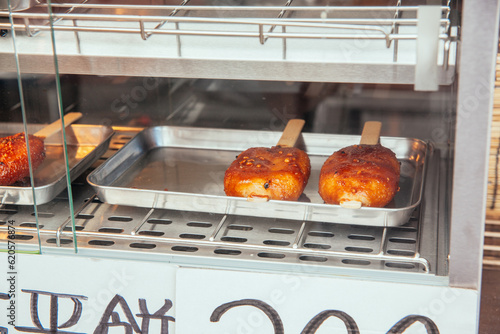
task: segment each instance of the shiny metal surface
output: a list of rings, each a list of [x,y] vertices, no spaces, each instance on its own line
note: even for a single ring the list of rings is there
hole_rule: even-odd
[[[307,273],[317,275],[348,275],[352,277],[443,285],[447,282],[446,259],[447,250],[437,249],[436,245],[444,245],[446,236],[436,232],[443,224],[438,217],[440,212],[439,189],[443,165],[437,150],[429,157],[427,167],[429,174],[426,178],[422,203],[413,213],[407,224],[399,227],[379,227],[217,214],[213,213],[144,208],[103,203],[96,197],[93,188],[84,180],[88,171],[73,182],[75,214],[75,232],[79,255],[153,261],[165,261],[186,266],[229,268],[236,270],[251,270]],[[63,191],[56,199],[39,207],[39,222],[42,251],[46,253],[74,253],[74,235],[67,216],[68,208],[67,194]],[[7,231],[6,221],[12,221],[16,227],[17,247],[27,251],[38,251],[38,243],[35,219],[29,206],[7,205],[0,209],[0,240]],[[106,160],[138,132],[130,130],[115,128],[116,133],[112,138],[109,149],[96,165]]]
[[[453,191],[451,207],[450,256],[450,284],[455,287],[479,289],[481,281],[485,220],[488,168],[494,89],[496,56],[498,49],[500,1],[496,0],[477,1],[465,0],[464,4],[462,30],[462,47],[458,86],[457,117],[454,164]]]
[[[40,4],[40,0],[10,0],[10,5],[12,9],[12,11],[20,11],[28,9],[38,4]],[[0,0],[0,10],[8,10],[9,8],[9,1],[7,0]]]
[[[76,178],[96,161],[108,148],[109,142],[113,133],[111,128],[104,126],[73,124],[66,129],[66,140],[70,174],[72,181]],[[36,204],[44,204],[55,198],[66,186],[66,168],[64,160],[64,147],[59,133],[45,139],[44,143],[46,152],[46,157],[44,161],[34,172],[34,193],[36,197]],[[0,199],[1,204],[34,205],[33,192],[30,184],[22,184],[11,186],[0,186]],[[24,131],[22,125],[5,123],[0,125],[0,136],[5,136]],[[34,131],[43,127],[43,125],[30,127]]]
[[[395,226],[407,223],[412,213],[421,201],[427,155],[430,151],[426,143],[415,139],[381,137],[381,143],[394,151],[401,162],[400,190],[390,204],[384,208],[345,209],[337,205],[324,204],[318,193],[319,172],[326,158],[336,150],[359,142],[359,136],[328,135],[304,133],[301,148],[307,152],[311,161],[311,176],[303,194],[297,202],[272,200],[264,203],[250,202],[243,198],[225,196],[223,188],[223,181],[225,170],[240,152],[250,147],[262,146],[267,147],[275,145],[279,138],[280,132],[188,128],[163,126],[150,128],[143,131],[88,176],[88,181],[96,190],[98,197],[106,203],[141,207],[193,211],[260,217],[373,226]]]
[[[179,5],[178,1],[165,1],[163,6],[140,2],[130,2],[56,3],[52,4],[55,21],[51,27],[48,23],[47,7],[43,5],[28,11],[12,13],[21,68],[30,73],[53,73],[51,42],[47,38],[52,28],[55,33],[59,73],[107,75],[122,75],[191,78],[207,78],[336,82],[388,83],[414,84],[417,65],[417,14],[419,6],[346,6],[346,2],[314,1],[299,0],[287,7],[285,0],[274,0],[247,2],[228,0],[221,5],[220,1],[191,1]],[[441,10],[438,57],[435,62],[439,85],[447,85],[453,83],[457,44],[456,29],[452,29],[449,17],[450,7],[442,6]],[[11,58],[14,50],[9,46],[0,53],[0,60],[6,70],[15,70],[15,64]],[[8,22],[0,23],[0,28],[8,30],[12,28]],[[1,11],[0,17],[8,17],[8,11]]]

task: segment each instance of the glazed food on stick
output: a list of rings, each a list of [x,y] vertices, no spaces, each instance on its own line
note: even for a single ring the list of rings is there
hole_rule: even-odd
[[[277,145],[270,148],[264,147],[258,147],[250,148],[239,154],[226,171],[224,179],[224,192],[229,196],[245,197],[251,200],[286,200],[293,201],[298,199],[306,186],[310,173],[310,163],[308,155],[303,151],[294,147],[304,124],[303,120],[295,119],[289,121]]]
[[[14,135],[6,137],[0,139],[0,186],[10,185],[29,176],[29,170],[28,155],[26,145],[26,138],[24,133],[19,133]],[[33,169],[36,169],[42,163],[45,158],[45,150],[43,140],[40,138],[29,134],[28,137],[30,148],[30,153]]]
[[[379,138],[381,123],[377,122],[367,122],[363,131],[362,138],[359,145],[349,146],[335,152],[326,160],[321,170],[319,184],[319,194],[327,204],[339,204],[344,207],[353,208],[358,208],[362,206],[371,207],[384,207],[393,199],[398,189],[400,173],[400,165],[394,152],[380,145]]]
[[[26,137],[24,133],[20,133],[5,137],[0,138],[0,186],[7,186],[23,180],[30,176],[28,153],[26,142]],[[45,150],[44,139],[54,133],[61,129],[61,121],[58,120],[39,131],[33,135],[28,135],[29,151],[33,170],[39,167],[45,159]],[[69,125],[81,117],[81,113],[69,113],[64,117],[65,125]]]

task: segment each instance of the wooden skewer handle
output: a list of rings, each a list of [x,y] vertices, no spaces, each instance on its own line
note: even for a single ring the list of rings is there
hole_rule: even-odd
[[[38,137],[45,138],[46,138],[56,133],[62,129],[61,122],[62,124],[61,119],[59,119],[54,122],[43,128],[35,133],[34,135]],[[73,112],[66,114],[64,117],[64,126],[66,127],[80,119],[82,116],[82,114],[77,112]]]
[[[369,121],[365,123],[362,133],[360,143],[362,145],[377,145],[379,142],[380,135],[382,124],[381,122],[375,121]]]
[[[288,121],[287,125],[284,130],[280,139],[277,144],[277,146],[282,147],[294,147],[299,137],[303,127],[306,121],[299,119],[292,119]]]

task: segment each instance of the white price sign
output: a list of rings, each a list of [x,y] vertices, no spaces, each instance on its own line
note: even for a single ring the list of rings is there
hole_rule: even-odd
[[[72,256],[62,256],[15,254],[15,264],[12,268],[6,253],[0,253],[0,268],[6,268],[4,281],[8,284],[0,284],[0,308],[6,314],[0,314],[0,333],[93,333],[97,334],[112,333],[174,333],[175,309],[174,301],[177,266],[162,263],[129,261],[106,259],[95,259]]]
[[[432,286],[358,280],[346,278],[322,277],[288,274],[273,274],[180,268],[177,277],[176,307],[177,329],[179,333],[256,334],[269,333],[306,334],[357,333],[366,334],[409,333],[475,333],[477,311],[478,295],[476,291]]]
[[[345,277],[324,277],[295,274],[280,274],[208,269],[181,268],[168,263],[87,258],[79,256],[64,256],[16,254],[12,257],[4,251],[0,255],[0,266],[5,269],[4,284],[0,284],[0,309],[4,310],[0,317],[0,333],[61,333],[68,334],[83,333],[106,334],[110,333],[141,334],[191,334],[196,333],[211,334],[307,334],[356,333],[361,334],[434,333],[473,333],[477,331],[478,291],[436,286],[369,281]]]

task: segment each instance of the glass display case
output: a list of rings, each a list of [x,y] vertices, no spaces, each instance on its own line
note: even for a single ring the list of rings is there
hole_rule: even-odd
[[[16,294],[0,290],[0,299],[15,300],[15,321],[4,329],[12,332],[57,331],[108,333],[111,327],[120,327],[128,333],[155,331],[163,333],[282,332],[323,333],[344,327],[351,333],[419,332],[442,333],[477,331],[490,121],[498,34],[498,3],[494,1],[324,1],[320,0],[132,1],[9,1],[0,1],[1,119],[2,136],[0,238],[4,266]],[[323,162],[335,151],[359,143],[364,123],[375,120],[382,124],[380,144],[392,150],[400,163],[399,190],[387,206],[350,208],[335,204],[326,204],[317,192]],[[306,121],[296,146],[308,154],[312,170],[307,185],[298,200],[255,200],[225,195],[224,182],[227,167],[248,147],[275,147],[287,123],[292,118]],[[385,319],[381,308],[389,310]]]

